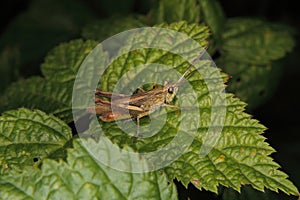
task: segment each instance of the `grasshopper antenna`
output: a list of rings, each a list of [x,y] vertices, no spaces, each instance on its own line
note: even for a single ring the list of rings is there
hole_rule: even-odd
[[[179,85],[184,78],[188,78],[193,72],[196,72],[194,71],[198,69],[196,69],[189,73],[188,73],[189,71],[194,65],[197,60],[200,60],[205,53],[208,47],[205,47],[201,52],[199,56],[192,61],[192,63],[190,63],[187,69],[182,75],[177,82],[176,85]]]

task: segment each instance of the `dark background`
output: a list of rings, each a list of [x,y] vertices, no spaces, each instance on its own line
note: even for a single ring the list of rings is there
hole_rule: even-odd
[[[268,129],[264,135],[268,138],[267,142],[279,152],[272,155],[275,160],[282,166],[283,171],[290,175],[290,179],[300,188],[300,130],[299,126],[300,122],[300,108],[299,104],[300,90],[300,85],[298,81],[300,80],[300,75],[299,63],[300,65],[299,41],[296,34],[296,46],[293,52],[289,54],[285,60],[284,72],[278,88],[275,94],[266,103],[255,110],[252,113],[256,119],[260,120]],[[241,1],[229,0],[222,0],[221,3],[227,17],[245,16],[260,17],[270,21],[283,23],[289,25],[300,32],[300,13],[297,1],[286,0],[284,1],[260,0],[245,0]],[[102,0],[100,1],[92,0],[81,1],[88,6],[97,18],[103,18],[111,15],[115,13],[127,14],[133,12],[146,13],[148,9],[153,1],[149,0],[143,1],[134,0],[122,1],[116,1]],[[32,1],[28,0],[8,0],[0,2],[0,38],[13,20],[29,8]],[[189,195],[193,198],[200,193],[191,185],[187,191],[178,184],[182,197]],[[28,67],[26,72],[28,76],[40,73],[33,67],[31,71]],[[202,198],[215,197],[215,194],[206,193],[202,193]]]

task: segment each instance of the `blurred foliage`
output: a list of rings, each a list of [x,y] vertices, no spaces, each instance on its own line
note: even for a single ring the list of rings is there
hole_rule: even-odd
[[[251,111],[259,106],[263,103],[267,101],[273,95],[276,90],[283,72],[284,63],[281,61],[273,62],[268,64],[262,65],[250,64],[242,62],[236,61],[231,61],[219,59],[217,65],[220,67],[226,72],[232,76],[232,77],[229,81],[228,91],[230,91],[248,103],[247,109]]]
[[[15,81],[19,78],[20,74],[19,70],[20,64],[20,53],[18,48],[8,47],[7,47],[1,51],[0,60],[0,78],[1,82],[0,85],[0,89],[1,91],[5,89],[11,82]]]
[[[11,74],[15,74],[18,69],[20,70],[20,76],[27,76],[39,73],[39,64],[48,51],[55,45],[63,41],[65,41],[75,37],[78,37],[83,26],[95,17],[94,15],[82,1],[78,0],[35,0],[31,2],[29,9],[22,13],[12,22],[1,36],[0,41],[0,47],[1,55],[10,53],[6,59],[1,58],[0,61],[1,71],[5,69],[6,75]],[[8,82],[7,81],[0,84],[2,89],[7,86]],[[16,78],[12,78],[8,81],[16,80]]]
[[[276,90],[282,74],[284,63],[281,59],[289,52],[293,49],[294,45],[293,30],[285,25],[270,23],[263,20],[247,18],[229,18],[225,26],[220,44],[220,50],[221,56],[218,60],[218,66],[233,77],[229,82],[228,91],[235,93],[236,95],[249,104],[248,109],[250,111],[266,102],[273,94]]]
[[[238,61],[251,64],[267,64],[272,61],[277,60],[283,57],[294,48],[294,42],[293,33],[292,29],[284,25],[276,24],[267,22],[263,20],[254,19],[248,18],[231,18],[227,20],[224,30],[222,34],[221,51],[222,56],[226,57],[226,60]]]
[[[148,16],[148,23],[151,25],[163,23],[170,23],[183,20],[188,22],[189,23],[198,23],[200,19],[200,10],[199,6],[195,0],[175,0],[171,1],[165,0],[159,0],[157,4],[153,9],[149,11]]]
[[[92,40],[84,41],[81,39],[77,39],[71,41],[67,43],[62,43],[50,51],[45,58],[44,62],[41,66],[42,73],[48,81],[52,81],[60,83],[66,83],[71,82],[72,85],[77,75],[77,72],[85,58],[93,49],[97,46],[98,42]]]
[[[226,19],[225,16],[225,14],[220,4],[217,0],[202,0],[200,1],[199,1],[201,8],[201,12],[199,13],[202,13],[204,20],[206,23],[210,28],[214,38],[218,41],[220,39]]]
[[[100,42],[114,35],[130,29],[142,27],[146,26],[146,19],[145,17],[141,15],[142,16],[123,16],[125,17],[117,16],[113,16],[113,17],[101,20],[95,21],[94,22],[89,24],[83,28],[82,33],[82,37],[88,39],[96,40]],[[116,42],[124,42],[119,40]]]

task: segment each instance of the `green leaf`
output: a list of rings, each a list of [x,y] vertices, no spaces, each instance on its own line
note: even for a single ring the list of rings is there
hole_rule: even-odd
[[[82,33],[83,38],[95,40],[102,42],[104,40],[116,34],[135,28],[137,28],[145,26],[144,19],[131,16],[125,17],[117,16],[106,19],[96,21],[84,27]],[[118,41],[121,42],[123,41]]]
[[[161,44],[170,42],[168,41],[162,41],[162,39],[158,37],[153,38],[153,35],[146,35],[149,33],[146,31],[145,35],[140,36],[139,38],[135,36],[127,40],[126,44],[123,49],[121,49],[119,53],[121,56],[112,63],[112,66],[110,66],[106,69],[106,73],[101,77],[101,88],[105,91],[112,91],[115,85],[123,74],[131,69],[135,66],[142,64],[155,62],[159,63],[163,61],[169,64],[177,65],[182,64],[183,61],[179,59],[175,63],[172,59],[173,55],[163,50],[157,50],[154,51],[145,49],[129,52],[132,47],[131,44],[138,44],[138,40],[140,37],[143,43],[145,38],[149,39],[147,40],[148,44],[161,43]],[[193,24],[189,24],[184,21],[169,24],[160,24],[155,27],[169,29],[186,35],[196,41],[203,48],[208,45],[207,39],[209,35],[209,31],[207,27],[202,25]],[[186,54],[190,54],[198,56],[203,49],[194,49],[195,47],[184,46],[183,44],[180,44],[181,40],[172,42],[178,42],[178,45],[181,45],[182,51]],[[122,53],[124,50],[125,54]],[[155,53],[157,51],[160,53]],[[155,39],[155,41],[151,40]],[[134,63],[134,65],[131,64]]]
[[[189,23],[195,23],[199,22],[200,14],[200,10],[199,6],[195,0],[175,0],[171,1],[165,0],[159,0],[157,6],[156,4],[156,8],[152,9],[148,14],[149,24],[154,25],[152,24],[169,23],[181,21],[183,20],[188,22]]]
[[[1,173],[6,173],[11,170],[19,170],[29,166],[33,166],[37,164],[36,162],[40,161],[55,151],[63,147],[72,136],[70,128],[62,121],[55,117],[46,114],[38,110],[33,111],[24,108],[3,113],[0,119],[0,161]]]
[[[215,39],[220,39],[222,32],[226,19],[225,20],[225,15],[220,4],[217,0],[201,0],[199,1],[201,8],[201,12],[203,13],[204,19],[204,20],[210,28],[211,31]]]
[[[240,61],[251,64],[259,64],[257,65],[267,64],[271,61],[279,59],[285,56],[287,52],[291,51],[294,45],[294,40],[291,33],[290,29],[283,25],[275,24],[256,19],[240,18],[233,18],[228,20],[227,21],[224,31],[222,35],[221,54],[225,56],[233,61]]]
[[[282,74],[283,68],[283,63],[275,62],[263,65],[248,64],[241,62],[236,61],[236,62],[224,59],[221,58],[218,62],[218,65],[221,66],[224,71],[232,76],[228,84],[228,91],[233,93],[244,101],[248,103],[247,109],[250,111],[266,102],[273,94],[275,92]]]
[[[44,160],[41,171],[34,171],[21,174],[15,174],[0,177],[0,183],[1,187],[0,194],[0,198],[7,199],[177,199],[177,194],[175,185],[167,180],[166,176],[163,172],[140,173],[130,173],[118,171],[95,160],[78,140],[74,140],[74,149],[68,150],[68,156],[67,163],[61,161],[57,162],[50,160]],[[91,140],[87,141],[89,148],[98,148],[97,144]],[[126,165],[130,165],[125,156],[122,162]]]
[[[217,192],[218,185],[223,185],[239,191],[241,186],[247,184],[251,184],[256,190],[262,190],[265,188],[275,191],[281,190],[288,194],[298,195],[298,189],[287,179],[288,175],[277,169],[280,167],[269,155],[275,151],[266,141],[262,134],[266,128],[248,114],[244,113],[245,104],[239,100],[234,98],[229,93],[226,97],[226,104],[215,99],[211,99],[211,91],[218,91],[224,87],[223,81],[227,75],[221,74],[213,68],[206,66],[204,61],[202,74],[195,73],[189,77],[189,82],[197,93],[197,102],[199,106],[199,110],[190,110],[188,115],[180,116],[180,112],[170,108],[166,110],[166,118],[165,123],[161,129],[154,135],[146,135],[146,138],[139,138],[135,141],[115,123],[100,122],[102,129],[109,138],[115,143],[122,147],[129,145],[137,151],[145,153],[154,151],[162,148],[176,137],[183,119],[188,121],[188,124],[182,125],[189,130],[194,121],[193,112],[200,112],[200,121],[196,136],[192,143],[182,155],[175,161],[163,169],[171,180],[178,179],[186,186],[190,183],[194,184],[197,188]],[[144,33],[139,33],[142,35],[136,35],[132,40],[128,39],[128,46],[125,46],[120,52],[122,56],[118,57],[110,66],[102,78],[101,87],[104,91],[112,91],[119,80],[130,70],[137,69],[134,66],[156,63],[171,66],[178,71],[183,72],[187,69],[188,65],[182,57],[163,50],[151,49],[147,49],[130,51],[135,44],[141,42],[138,36],[142,36],[143,40],[146,44],[170,42],[156,35],[154,37],[145,37]],[[198,26],[193,24],[189,25],[184,22],[160,26],[185,33],[203,46],[206,42],[208,36],[206,27]],[[208,155],[200,157],[201,149],[205,141],[206,133],[211,128],[216,131],[211,134],[221,134],[221,136],[212,148]],[[222,108],[226,105],[226,115],[224,124],[218,120],[212,123],[211,119],[213,110],[213,102],[215,107]],[[148,76],[155,82],[158,76],[163,77],[167,75],[169,71],[159,71],[158,75],[150,66],[149,68],[150,72],[140,71],[136,71],[141,75],[143,79]],[[191,46],[177,45],[177,41],[172,41],[174,45],[187,54],[198,55],[200,50]],[[157,111],[150,119],[154,121],[160,121],[163,111]],[[217,84],[212,84],[211,89],[207,84],[207,78],[214,83],[219,81],[223,78],[221,86]],[[141,119],[141,127],[151,122],[147,116]],[[158,160],[167,162],[169,157],[161,155]],[[131,78],[126,78],[123,82],[128,84]],[[181,88],[181,92],[186,93],[185,88]],[[132,125],[124,123],[126,128]],[[183,133],[190,135],[190,130]],[[137,133],[131,130],[131,135]],[[221,133],[219,128],[219,127],[223,127]],[[206,81],[202,78],[206,76]],[[176,146],[174,149],[181,148]],[[145,42],[145,38],[149,40]],[[126,56],[123,52],[127,52]],[[175,100],[175,104],[179,102]]]
[[[19,81],[9,86],[0,99],[0,106],[1,112],[11,109],[16,109],[20,107],[24,107],[32,109],[39,109],[45,112],[53,114],[67,122],[73,121],[71,103],[72,97],[72,93],[73,83],[66,83],[62,86],[60,83],[50,82],[42,78],[38,77],[33,77],[28,79]]]
[[[89,40],[85,42],[80,39],[76,40],[73,40],[67,43],[63,43],[51,50],[46,57],[44,62],[41,67],[42,72],[46,79],[57,82],[61,83],[72,82],[75,80],[78,70],[86,56],[95,48],[98,43],[95,41]]]
[[[183,156],[166,168],[167,174],[172,177],[178,177],[186,186],[190,181],[199,189],[203,188],[210,191],[217,192],[217,186],[222,185],[240,191],[241,185],[247,184],[251,184],[253,188],[263,191],[264,187],[268,188],[274,191],[281,190],[288,194],[298,195],[298,190],[290,181],[285,178],[289,177],[284,173],[278,170],[279,165],[273,161],[269,156],[275,150],[267,144],[264,137],[260,135],[265,129],[264,125],[259,124],[257,120],[251,119],[248,114],[241,112],[242,108],[241,103],[235,99],[227,98],[227,109],[225,123],[220,137],[217,143],[212,149],[208,155],[204,157],[199,158],[200,149],[203,144],[203,139],[205,135],[207,127],[202,125],[198,131],[198,135],[187,152]],[[205,106],[200,106],[200,110],[204,110]],[[201,116],[207,116],[206,110]],[[207,123],[204,118],[201,123]],[[164,136],[161,140],[168,136]]]

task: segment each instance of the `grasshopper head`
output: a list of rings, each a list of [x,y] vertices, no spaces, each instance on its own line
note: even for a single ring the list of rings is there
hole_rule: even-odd
[[[178,84],[170,83],[165,83],[164,87],[165,93],[166,94],[165,97],[165,103],[171,103],[175,97],[177,93],[178,89]]]

